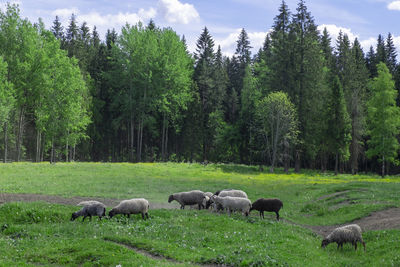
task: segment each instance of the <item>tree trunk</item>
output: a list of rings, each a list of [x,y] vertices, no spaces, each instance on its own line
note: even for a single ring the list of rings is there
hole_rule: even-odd
[[[161,151],[161,155],[162,161],[165,161],[165,132],[166,124],[165,119],[166,121],[165,116],[165,111],[163,114],[162,134]]]
[[[65,152],[66,162],[69,162],[69,152],[68,137],[69,133],[67,133],[66,143]]]
[[[382,175],[381,173],[382,179],[385,175],[385,158],[386,157],[382,156]]]
[[[290,163],[289,154],[289,143],[285,138],[284,143],[284,172],[287,173],[289,172]]]
[[[135,161],[134,160],[134,118],[132,114],[131,113],[130,128],[130,154],[131,162]]]
[[[8,124],[7,120],[4,124],[4,157],[3,162],[6,163],[7,161],[8,144]]]
[[[52,139],[51,146],[51,150],[50,163],[53,164],[55,160],[54,145],[54,136]]]
[[[300,162],[301,164],[300,157],[300,151],[296,150],[295,154],[296,152],[295,167],[295,172],[298,173],[300,172]]]
[[[72,160],[75,161],[76,150],[76,146],[75,143],[73,147]]]
[[[338,166],[339,158],[339,154],[340,153],[336,152],[335,159],[335,175],[339,174],[338,173]]]
[[[36,135],[36,156],[35,160],[36,162],[40,162],[40,156],[41,152],[40,154],[41,148],[41,134],[40,130],[37,130]]]
[[[18,163],[20,161],[21,147],[23,131],[23,127],[24,111],[24,107],[21,107],[19,118],[18,127],[17,140],[16,145],[17,153],[17,157],[16,159]]]

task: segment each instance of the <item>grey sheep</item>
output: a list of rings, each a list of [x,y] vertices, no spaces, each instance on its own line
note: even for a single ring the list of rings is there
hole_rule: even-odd
[[[169,196],[168,201],[168,203],[170,203],[174,200],[178,202],[181,206],[180,208],[183,209],[187,205],[193,205],[197,204],[199,209],[204,208],[203,203],[204,205],[205,197],[205,193],[199,190],[192,190],[194,191],[185,192],[175,193]]]
[[[337,243],[337,248],[338,250],[340,246],[341,247],[343,248],[343,244],[346,243],[351,243],[355,248],[356,251],[357,249],[357,242],[360,242],[363,246],[365,252],[365,243],[363,240],[362,235],[362,231],[359,225],[355,224],[351,224],[351,225],[344,226],[334,229],[327,237],[322,240],[321,247],[324,248],[329,244],[335,242]]]
[[[221,205],[223,209],[227,209],[228,211],[228,215],[230,215],[232,211],[240,211],[246,216],[248,216],[251,207],[251,203],[249,199],[240,197],[233,197],[227,196],[223,197],[217,196],[214,195],[212,198],[215,203]]]
[[[205,206],[205,208],[208,209],[212,204],[213,203],[211,198],[214,194],[211,192],[206,192],[204,193],[206,197]]]
[[[90,221],[93,215],[94,216],[98,216],[101,221],[101,218],[106,215],[105,213],[106,209],[104,204],[100,203],[95,203],[93,204],[84,206],[82,209],[76,212],[72,213],[71,220],[72,221],[81,216],[83,216],[83,218],[82,222],[84,221],[86,217],[90,217]]]
[[[279,221],[279,211],[283,206],[283,204],[281,200],[277,199],[272,199],[260,198],[253,203],[251,208],[250,211],[255,210],[259,211],[260,213],[260,217],[264,218],[264,211],[271,212],[275,212],[277,220]]]
[[[141,213],[143,221],[146,218],[144,217],[149,218],[148,212],[149,208],[149,201],[143,198],[136,198],[134,199],[124,200],[122,201],[116,206],[110,210],[108,215],[111,218],[116,215],[119,214],[127,215],[128,218],[130,218],[130,214],[137,214]]]

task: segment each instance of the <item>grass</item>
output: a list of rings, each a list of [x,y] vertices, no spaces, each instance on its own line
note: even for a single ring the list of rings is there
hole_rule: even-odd
[[[21,266],[39,265],[52,266],[117,266],[173,266],[177,263],[151,258],[137,253],[118,243],[132,246],[179,261],[189,266],[193,263],[214,263],[238,266],[266,266],[270,265],[291,266],[396,266],[400,265],[400,245],[398,241],[400,230],[380,231],[370,231],[363,234],[367,245],[367,254],[360,250],[354,252],[349,244],[337,252],[335,244],[324,250],[320,248],[321,238],[307,229],[284,222],[275,222],[273,213],[266,213],[266,220],[260,220],[255,213],[250,217],[218,215],[202,210],[150,210],[150,220],[142,221],[139,215],[128,220],[121,217],[99,221],[95,219],[91,222],[69,221],[70,215],[78,207],[39,203],[9,203],[0,205],[0,266],[16,265]],[[258,168],[238,165],[160,164],[58,163],[54,165],[47,164],[13,163],[0,165],[0,192],[15,193],[32,193],[58,195],[66,197],[77,196],[100,197],[122,199],[136,197],[146,197],[150,202],[167,203],[168,195],[174,192],[196,189],[213,192],[225,188],[239,188],[245,190],[252,201],[260,197],[279,197],[285,204],[280,213],[282,218],[301,224],[318,225],[330,225],[348,222],[365,216],[372,211],[400,206],[400,177],[388,177],[384,179],[370,175],[333,175],[307,171],[299,174],[291,174],[259,172]]]

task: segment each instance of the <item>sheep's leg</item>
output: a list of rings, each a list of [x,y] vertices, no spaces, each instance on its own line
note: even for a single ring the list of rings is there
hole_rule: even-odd
[[[262,218],[264,219],[265,218],[264,215],[264,211],[262,211]]]
[[[145,221],[145,218],[144,213],[141,213],[143,221],[144,219]]]
[[[149,216],[147,212],[145,214],[147,218],[148,220],[149,218]]]
[[[93,216],[89,215],[89,220],[92,221],[92,217]]]
[[[275,212],[277,216],[277,220],[279,221],[279,213],[277,212]]]
[[[354,242],[354,245],[356,251],[357,249],[357,242]]]
[[[198,204],[198,209],[201,210],[202,206],[202,204]]]
[[[82,220],[83,223],[84,221],[87,216],[84,216]]]
[[[363,241],[361,242],[364,248],[364,251],[366,251],[365,242]]]

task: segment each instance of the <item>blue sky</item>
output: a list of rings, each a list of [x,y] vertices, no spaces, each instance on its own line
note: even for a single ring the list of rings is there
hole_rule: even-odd
[[[262,44],[267,32],[271,29],[274,17],[277,15],[281,0],[144,0],[116,0],[110,1],[106,0],[96,1],[91,0],[79,1],[75,0],[63,1],[39,0],[19,0],[11,2],[19,4],[22,16],[28,18],[34,23],[40,16],[45,23],[47,28],[51,27],[53,21],[56,15],[60,16],[66,28],[71,13],[75,13],[80,23],[85,21],[91,26],[96,25],[103,38],[107,28],[115,28],[118,32],[125,23],[135,24],[140,20],[147,24],[152,17],[157,25],[164,27],[170,26],[180,35],[184,34],[188,42],[189,50],[194,51],[196,41],[204,27],[207,26],[217,45],[221,45],[223,52],[227,55],[233,55],[238,34],[241,28],[245,28],[249,35],[253,51],[257,51]],[[335,1],[319,0],[305,2],[321,29],[326,25],[334,40],[340,29],[349,35],[351,39],[358,37],[366,51],[370,45],[375,45],[378,34],[382,34],[386,37],[389,32],[395,37],[395,44],[400,53],[400,0],[341,0]],[[294,14],[298,0],[287,0],[288,7]],[[2,9],[7,1],[0,0]]]

